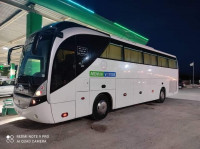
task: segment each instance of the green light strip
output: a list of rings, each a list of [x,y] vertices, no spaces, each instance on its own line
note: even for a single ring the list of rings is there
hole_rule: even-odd
[[[87,8],[71,0],[67,0],[70,2],[88,11],[94,14],[94,11]]]
[[[114,24],[117,26],[122,28],[140,37],[148,41],[149,39],[146,38],[142,36],[137,33],[136,33],[129,29],[115,22]]]

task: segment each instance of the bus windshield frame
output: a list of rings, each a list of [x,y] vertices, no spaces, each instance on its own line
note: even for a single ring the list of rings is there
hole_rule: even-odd
[[[55,37],[55,30],[50,29],[52,30],[47,30],[38,32],[33,34],[29,37],[27,39],[23,48],[21,56],[17,73],[18,83],[27,83],[33,85],[39,85],[46,80],[48,76],[48,72],[49,62],[51,50]]]

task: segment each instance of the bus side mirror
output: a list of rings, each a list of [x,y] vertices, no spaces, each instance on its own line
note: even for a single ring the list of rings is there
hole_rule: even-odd
[[[17,46],[10,48],[8,51],[7,62],[9,66],[10,64],[12,51],[15,50],[22,48],[23,48],[23,45],[17,45]]]

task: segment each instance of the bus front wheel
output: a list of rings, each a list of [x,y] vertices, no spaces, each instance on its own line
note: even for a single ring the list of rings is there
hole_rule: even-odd
[[[108,100],[109,100],[107,96],[103,94],[101,94],[97,96],[95,100],[93,105],[93,109],[92,118],[95,120],[100,120],[106,117],[108,113],[109,109],[109,104]]]

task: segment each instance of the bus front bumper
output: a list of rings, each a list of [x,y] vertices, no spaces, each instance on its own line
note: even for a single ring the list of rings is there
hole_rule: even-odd
[[[55,123],[52,116],[51,107],[49,103],[48,102],[44,102],[40,104],[35,106],[29,107],[25,109],[23,109],[19,107],[14,103],[14,107],[16,111],[19,115],[31,120],[42,123],[53,124]]]

